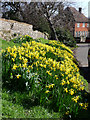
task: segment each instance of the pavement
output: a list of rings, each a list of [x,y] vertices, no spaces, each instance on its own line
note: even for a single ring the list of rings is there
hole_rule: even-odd
[[[80,62],[79,67],[88,67],[88,51],[90,47],[90,43],[86,44],[88,43],[81,43],[77,44],[78,48],[76,50],[76,57],[79,62]]]
[[[90,68],[88,66],[88,51],[90,47],[90,43],[80,43],[76,45],[78,46],[75,50],[75,56],[79,63],[79,65],[80,69],[83,74],[84,78],[88,81],[89,84],[90,82]]]

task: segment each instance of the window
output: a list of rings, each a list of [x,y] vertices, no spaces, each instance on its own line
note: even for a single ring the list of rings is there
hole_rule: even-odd
[[[86,31],[86,37],[88,37],[88,31]]]
[[[81,31],[81,36],[83,36],[83,31]]]
[[[80,37],[80,32],[79,30],[78,37]]]
[[[82,31],[82,36],[85,36],[85,31]]]
[[[76,37],[78,37],[78,32],[76,32]]]
[[[85,27],[85,23],[83,23],[83,27]]]
[[[85,37],[85,31],[83,31],[84,35]]]
[[[80,23],[77,23],[77,27],[80,27]]]
[[[87,27],[89,27],[89,23],[87,23]]]

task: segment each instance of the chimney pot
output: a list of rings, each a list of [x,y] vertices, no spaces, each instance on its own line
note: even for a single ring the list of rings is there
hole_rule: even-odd
[[[82,12],[82,8],[80,6],[79,8],[79,12],[81,13]]]

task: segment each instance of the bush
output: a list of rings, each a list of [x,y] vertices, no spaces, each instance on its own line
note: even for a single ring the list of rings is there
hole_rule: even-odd
[[[69,31],[70,30],[66,30],[62,29],[64,30],[57,29],[56,32],[59,40],[64,43],[64,44],[68,46],[75,47],[76,46],[76,42],[74,38]]]
[[[33,98],[37,99],[38,102],[42,105],[54,110],[54,111],[58,111],[63,113],[63,115],[67,115],[71,117],[75,117],[78,115],[79,111],[83,109],[87,110],[88,103],[86,103],[86,100],[82,97],[85,92],[84,84],[81,78],[78,67],[77,66],[73,61],[74,57],[73,59],[72,51],[62,43],[55,41],[50,41],[49,40],[48,45],[36,42],[33,40],[29,41],[31,42],[22,43],[22,46],[17,47],[15,46],[11,48],[12,47],[8,47],[5,51],[2,52],[3,72],[2,73],[3,81],[3,87],[7,87],[9,90],[25,92],[30,95],[31,93],[33,96]]]

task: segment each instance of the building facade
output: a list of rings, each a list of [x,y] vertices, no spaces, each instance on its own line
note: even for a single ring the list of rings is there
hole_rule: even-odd
[[[88,23],[90,23],[87,17],[83,14],[82,13],[82,8],[79,8],[79,10],[77,10],[73,7],[68,7],[67,6],[66,11],[68,11],[68,14],[67,15],[71,14],[74,20],[73,21],[74,25],[73,23],[73,30],[70,32],[72,32],[74,37],[77,39],[77,38],[80,39],[81,42],[85,42],[89,37],[90,39],[90,24]]]
[[[86,22],[80,22],[82,23],[79,22],[77,23],[75,23],[75,32],[74,37],[83,37],[81,36],[85,37],[89,37],[89,34],[90,26],[88,22],[84,23]]]

